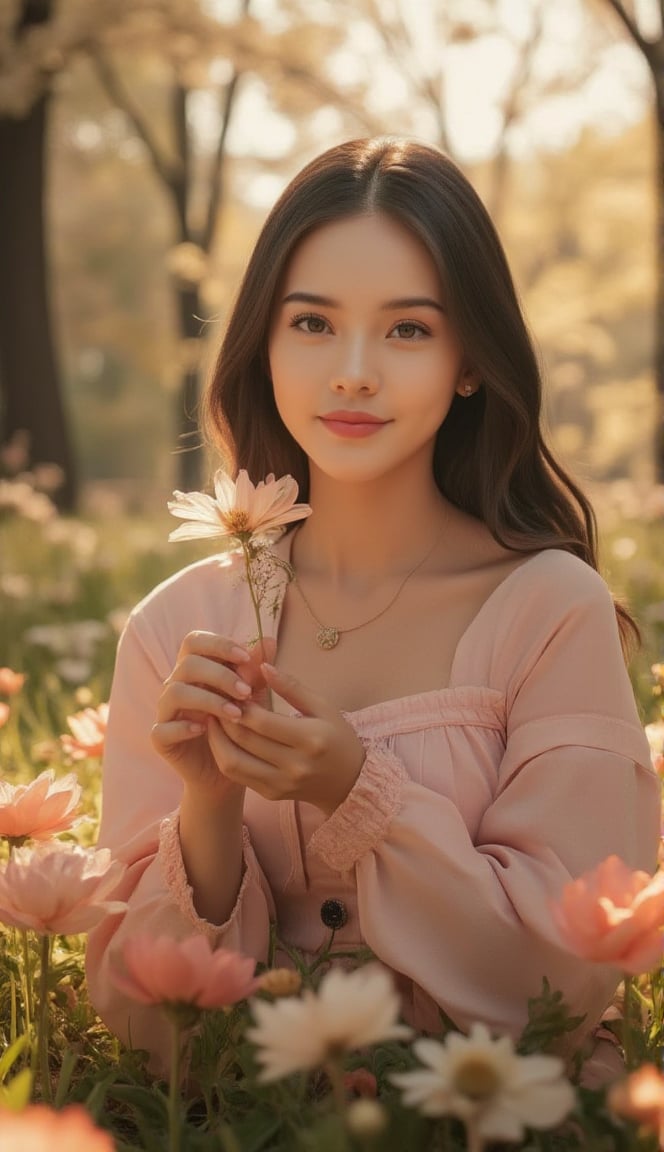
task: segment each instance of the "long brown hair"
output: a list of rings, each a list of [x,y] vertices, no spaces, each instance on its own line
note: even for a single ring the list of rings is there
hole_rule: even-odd
[[[557,547],[571,552],[597,570],[597,525],[590,503],[544,443],[540,424],[542,385],[539,367],[499,237],[481,200],[459,168],[442,152],[417,142],[390,138],[353,140],[330,149],[306,166],[286,188],[267,218],[250,259],[203,402],[203,422],[209,438],[229,457],[235,469],[244,468],[255,481],[270,472],[295,476],[302,500],[308,499],[309,477],[307,457],[281,421],[273,396],[268,359],[268,335],[279,285],[296,245],[313,229],[347,216],[380,211],[402,222],[426,245],[442,280],[450,319],[482,384],[471,398],[456,397],[436,439],[433,466],[437,486],[448,500],[484,523],[500,545],[522,553]],[[623,643],[638,637],[638,630],[624,607],[615,605]]]

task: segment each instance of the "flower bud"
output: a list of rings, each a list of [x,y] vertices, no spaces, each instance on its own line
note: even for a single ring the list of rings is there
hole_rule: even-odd
[[[350,1102],[347,1108],[346,1117],[347,1126],[351,1134],[361,1139],[373,1138],[383,1132],[387,1128],[388,1118],[385,1108],[377,1100],[366,1097],[362,1097]]]
[[[295,995],[300,991],[302,980],[299,972],[286,968],[275,968],[263,973],[259,978],[259,986],[260,990],[268,993],[274,997],[280,998]]]

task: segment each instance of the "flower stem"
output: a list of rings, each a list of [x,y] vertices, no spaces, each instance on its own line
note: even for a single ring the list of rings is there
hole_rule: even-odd
[[[248,586],[253,605],[257,623],[259,641],[264,653],[264,639],[261,619],[259,602],[254,585],[251,564],[251,554],[247,543],[242,540],[242,546],[244,557],[246,572]]]
[[[41,935],[40,940],[40,961],[38,1031],[38,1066],[40,1070],[41,1090],[43,1099],[50,1104],[52,1100],[49,1060],[49,1023],[48,982],[50,939],[48,935]]]
[[[622,1032],[623,1050],[626,1068],[628,1072],[634,1070],[637,1065],[636,1055],[634,1049],[634,1039],[633,1018],[638,1005],[635,995],[634,978],[628,974],[624,974],[623,1028]]]
[[[485,1142],[482,1136],[480,1135],[476,1124],[471,1121],[466,1124],[467,1146],[468,1152],[483,1152],[485,1146]]]
[[[339,1059],[331,1056],[327,1061],[325,1065],[325,1070],[331,1083],[333,1095],[337,1111],[340,1117],[344,1120],[347,1109],[347,1105],[346,1092],[344,1084],[342,1064]]]
[[[177,1017],[174,1013],[171,1017],[171,1038],[172,1042],[168,1113],[169,1117],[169,1152],[180,1152],[180,1080],[181,1058],[181,1025]]]
[[[32,990],[32,976],[27,929],[20,929],[22,947],[23,969],[23,989],[24,1011],[26,1032],[30,1033],[34,1014]]]

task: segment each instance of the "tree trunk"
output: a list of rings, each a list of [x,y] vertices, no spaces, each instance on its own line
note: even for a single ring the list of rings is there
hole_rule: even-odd
[[[30,463],[56,463],[62,468],[66,480],[54,497],[62,508],[72,509],[76,495],[74,467],[51,328],[44,216],[45,154],[50,96],[46,92],[23,119],[0,117],[0,384],[2,403],[0,440],[8,441],[16,430],[27,430],[29,437]],[[51,5],[26,4],[22,22],[40,23],[50,14]]]
[[[198,408],[200,400],[200,369],[193,359],[183,369],[177,396],[175,416],[178,450],[178,485],[183,491],[198,490],[202,487],[203,457],[198,418]],[[178,320],[181,339],[188,342],[195,341],[201,346],[201,308],[199,291],[197,285],[181,285],[177,291]]]

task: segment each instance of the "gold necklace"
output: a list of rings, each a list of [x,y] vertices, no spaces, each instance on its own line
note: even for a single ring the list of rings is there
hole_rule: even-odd
[[[337,646],[342,635],[362,628],[373,622],[385,614],[395,602],[408,581],[426,562],[430,557],[439,541],[439,537],[437,536],[425,555],[403,578],[396,591],[387,604],[378,612],[365,621],[347,628],[340,628],[336,626],[323,624],[315,614],[299,583],[296,572],[291,566],[293,573],[293,582],[298,591],[309,614],[317,626],[316,641],[321,649],[330,650]]]

